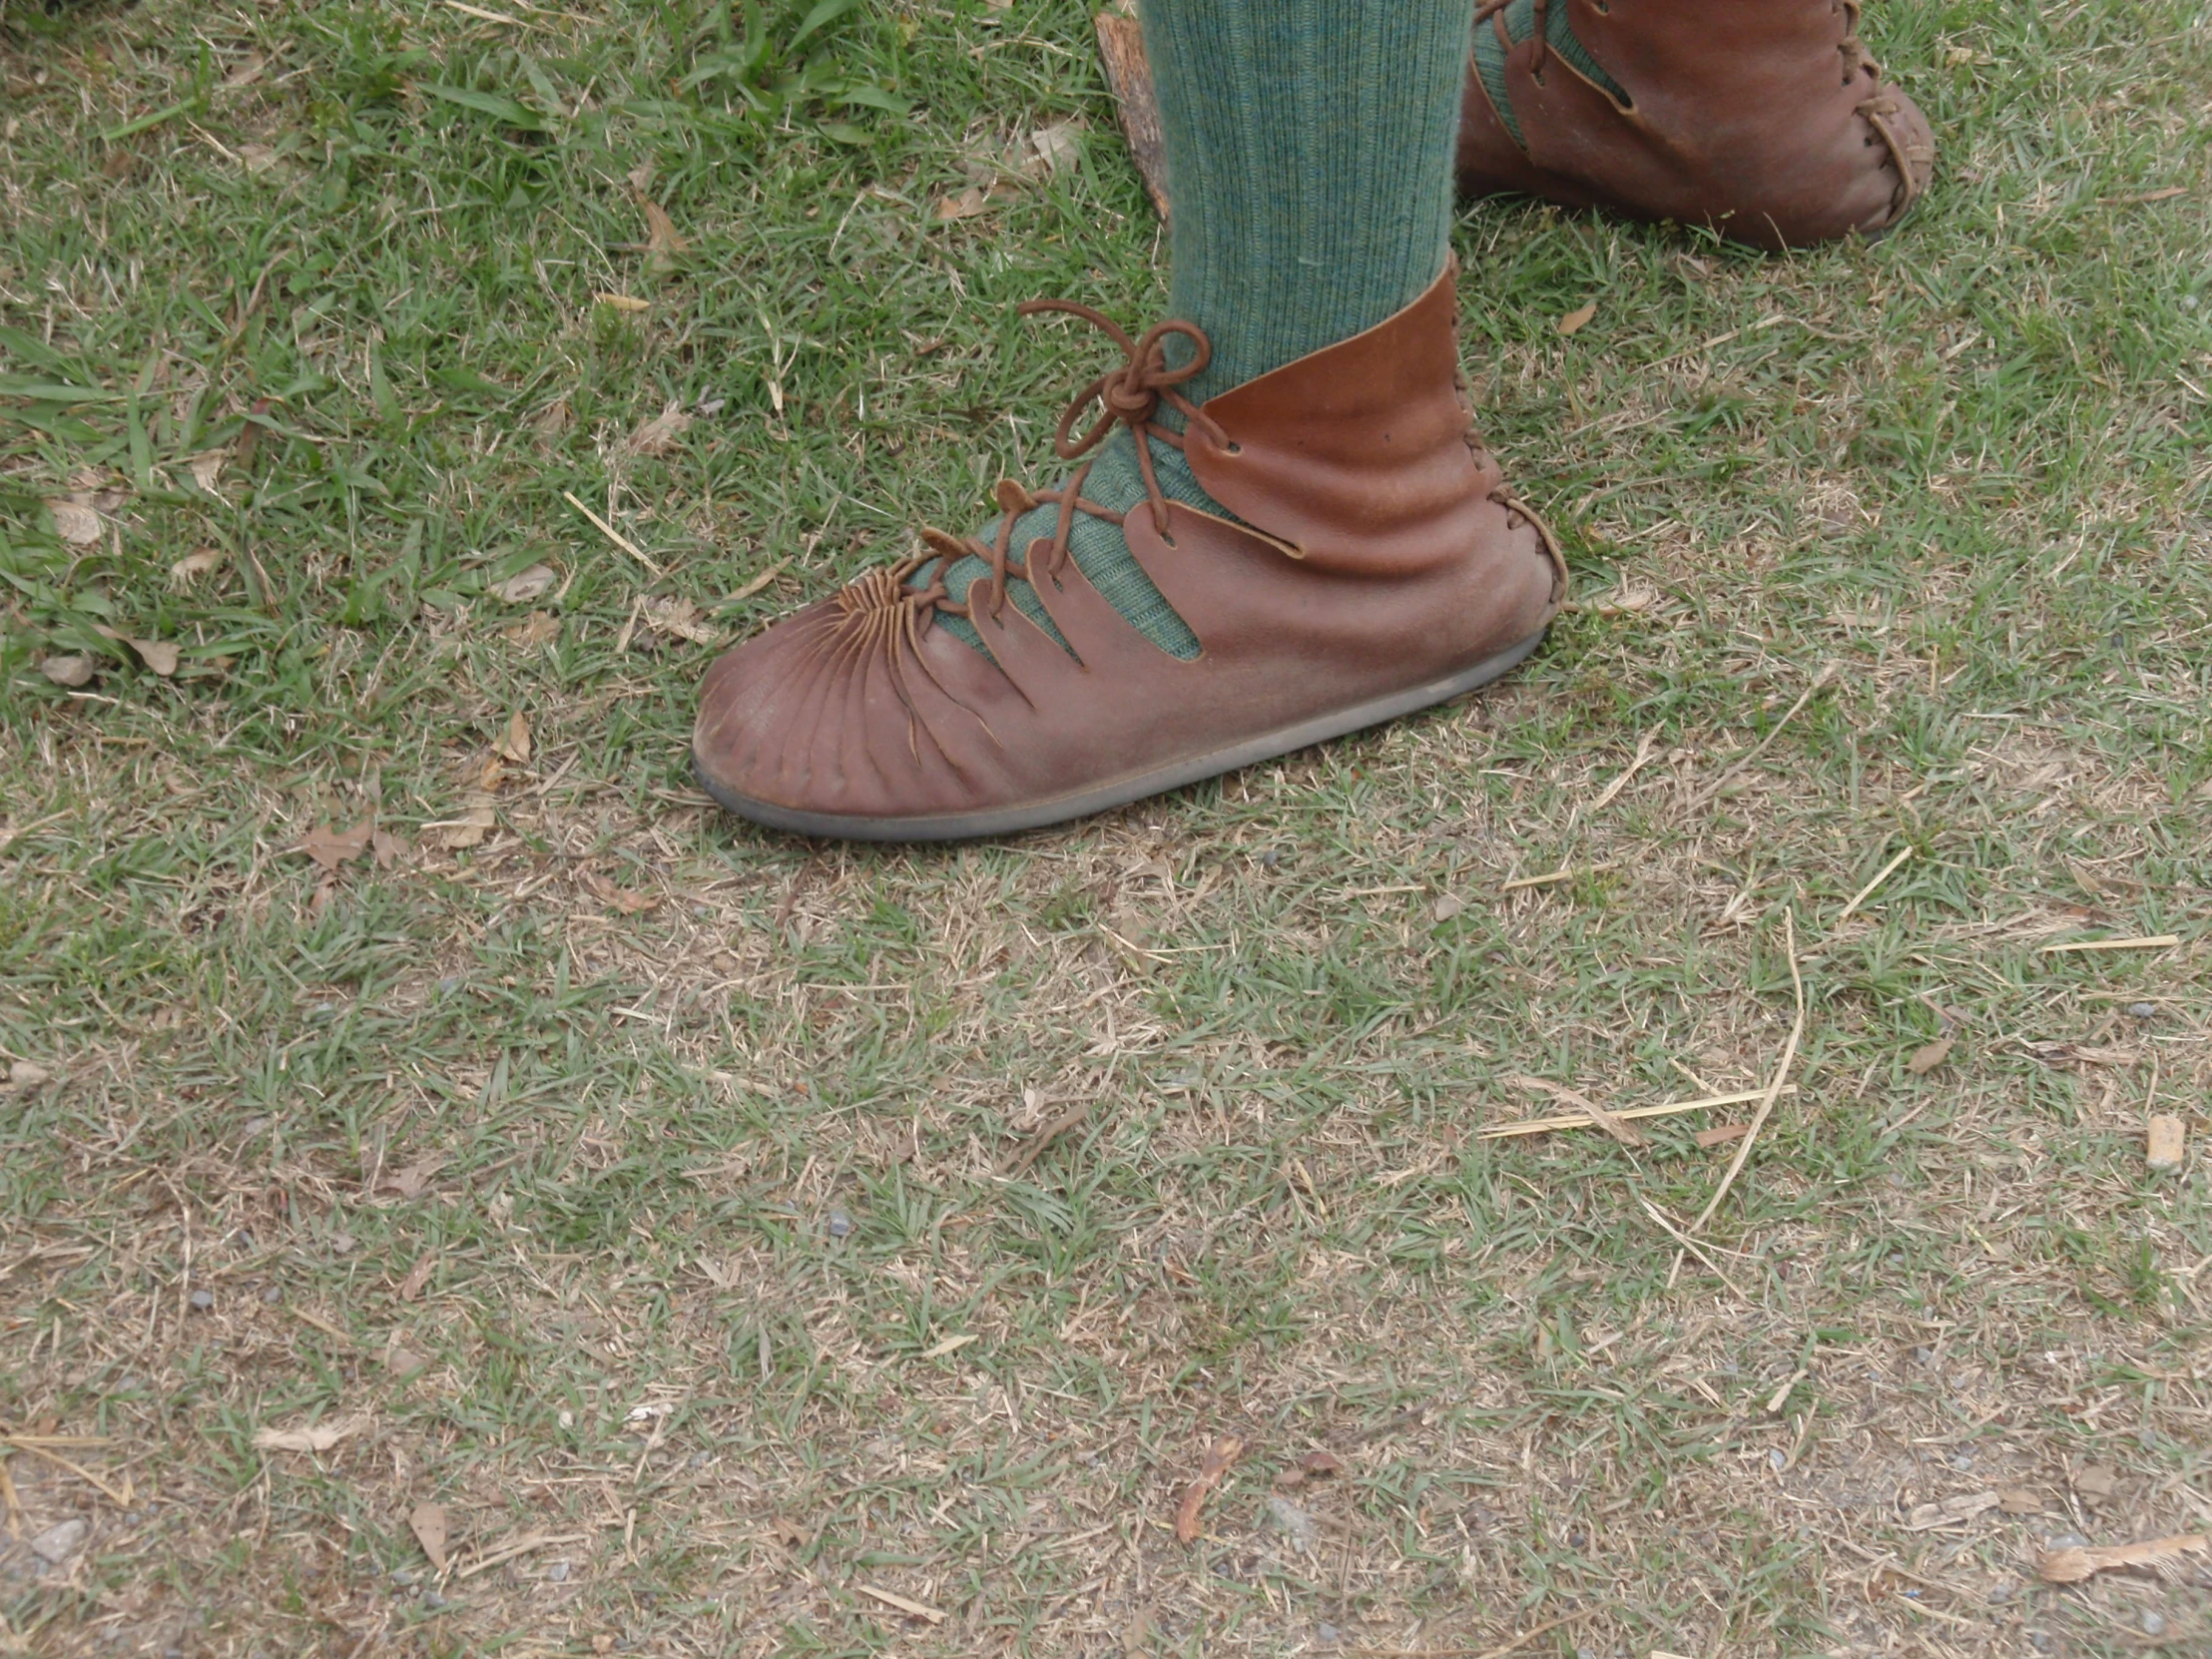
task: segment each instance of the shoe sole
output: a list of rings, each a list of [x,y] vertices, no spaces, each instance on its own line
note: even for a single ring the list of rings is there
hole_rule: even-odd
[[[891,842],[951,841],[1004,835],[1086,817],[1181,788],[1381,724],[1469,693],[1505,675],[1535,652],[1549,625],[1527,639],[1467,669],[1417,687],[1318,717],[1212,753],[1065,796],[973,813],[893,818],[808,812],[750,798],[716,784],[693,754],[694,772],[705,791],[727,811],[766,828],[810,837]]]

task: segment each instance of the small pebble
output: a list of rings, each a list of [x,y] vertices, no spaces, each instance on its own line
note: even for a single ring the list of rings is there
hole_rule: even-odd
[[[213,1292],[206,1289],[196,1289],[190,1293],[189,1302],[194,1309],[204,1311],[211,1309],[214,1305],[215,1299]]]
[[[1786,1467],[1788,1460],[1788,1456],[1780,1447],[1770,1449],[1769,1460],[1772,1468],[1779,1471]]]
[[[2164,1616],[2156,1611],[2147,1609],[2142,1612],[2140,1619],[2141,1627],[2145,1634],[2154,1637],[2164,1635],[2167,1625]]]
[[[1281,855],[1279,851],[1271,849],[1262,854],[1261,861],[1263,867],[1270,869],[1278,867],[1281,861]],[[1334,1627],[1324,1626],[1323,1629],[1333,1629]]]
[[[849,1216],[840,1208],[832,1208],[828,1218],[828,1231],[832,1238],[842,1239],[849,1236],[853,1231],[853,1224]]]
[[[1317,1627],[1317,1638],[1323,1645],[1335,1645],[1341,1641],[1341,1630],[1333,1624],[1325,1622]]]
[[[2065,1531],[2054,1535],[2046,1541],[2046,1549],[2053,1552],[2070,1549],[2083,1549],[2089,1547],[2088,1540],[2077,1532]]]
[[[397,1567],[391,1570],[390,1576],[394,1582],[402,1586],[412,1586],[416,1581],[416,1576],[413,1571],[405,1567]]]
[[[2126,1011],[2130,1017],[2140,1020],[2147,1020],[2156,1016],[2157,1008],[2155,1004],[2148,1002],[2137,1002],[2129,1005]]]
[[[565,1560],[559,1560],[552,1563],[548,1570],[547,1576],[551,1581],[559,1583],[568,1581],[571,1571],[571,1564]]]
[[[441,1609],[449,1605],[447,1598],[434,1589],[424,1591],[423,1600],[424,1606],[431,1609]]]
[[[264,1304],[274,1306],[281,1301],[281,1290],[275,1286],[271,1286],[262,1293],[262,1300]]]
[[[70,1560],[84,1544],[90,1529],[88,1522],[80,1518],[73,1518],[54,1525],[29,1540],[29,1546],[33,1553],[49,1563],[59,1566]]]

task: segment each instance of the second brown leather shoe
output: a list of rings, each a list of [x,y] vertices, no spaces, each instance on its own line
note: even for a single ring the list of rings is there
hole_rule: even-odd
[[[1766,248],[1805,246],[1851,234],[1880,234],[1896,224],[1925,190],[1933,170],[1934,138],[1919,108],[1883,76],[1858,42],[1859,0],[1482,0],[1476,11],[1475,49],[1462,103],[1456,167],[1462,194],[1524,193],[1575,206],[1602,206],[1637,218],[1706,225],[1728,238]]]
[[[996,834],[1084,816],[1451,699],[1506,672],[1534,650],[1565,595],[1565,567],[1546,530],[1510,493],[1473,431],[1457,370],[1454,274],[1449,269],[1415,303],[1369,330],[1193,406],[1173,389],[1197,369],[1167,366],[1167,332],[1203,339],[1188,323],[1168,323],[1135,341],[1113,328],[1130,361],[1086,390],[1060,422],[1059,453],[1077,461],[1120,421],[1147,439],[1179,444],[1201,485],[1234,519],[1151,494],[1124,517],[1082,497],[1086,465],[1055,491],[999,485],[1004,518],[991,545],[924,532],[924,551],[785,620],[717,661],[704,683],[693,754],[704,787],[732,812],[783,830],[858,839],[941,839]],[[1199,641],[1188,661],[1159,648],[1098,594],[1066,550],[1075,512],[1119,519],[1130,551]],[[1013,555],[1011,526],[1040,503],[1058,506],[1058,532]],[[1058,639],[1008,600],[1008,580],[1029,582]],[[970,554],[988,560],[991,572],[950,593],[946,574]],[[934,623],[941,615],[964,617],[982,649]],[[1072,437],[1095,399],[1107,411],[1083,438]],[[1158,420],[1163,400],[1186,419],[1180,435]]]

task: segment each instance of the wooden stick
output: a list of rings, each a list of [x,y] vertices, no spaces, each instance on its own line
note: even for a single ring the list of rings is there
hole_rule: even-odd
[[[1164,140],[1153,81],[1137,18],[1103,10],[1094,20],[1102,64],[1134,162],[1163,222],[1170,218]]]
[[[1781,1092],[1802,1037],[1806,1021],[1804,989],[1795,947],[1794,912],[1785,909],[1786,944],[1793,981],[1796,1009],[1795,1020],[1781,1059],[1749,1127],[1716,1192],[1688,1231],[1693,1234],[1703,1230],[1727,1195],[1744,1166],[1764,1124]]]
[[[857,1593],[908,1614],[925,1620],[932,1625],[942,1623],[946,1615],[940,1610],[896,1593],[865,1583],[855,1583],[853,1587]]]
[[[2140,948],[2145,949],[2176,946],[2184,942],[2178,934],[2161,934],[2157,935],[2062,942],[2041,947],[2038,953],[2089,952]]]
[[[1682,1101],[1614,1110],[1611,1115],[1620,1120],[1634,1120],[1672,1115],[1714,1107],[1747,1103],[1765,1098],[1766,1091],[1762,1089],[1709,1096]],[[1585,1114],[1517,1121],[1483,1128],[1477,1132],[1478,1140],[1524,1136],[1566,1129],[1597,1127]],[[1796,1093],[1795,1084],[1781,1092]]]
[[[666,574],[653,560],[571,492],[563,490],[564,499],[588,519],[619,548],[629,554],[657,579],[664,579]]]
[[[1566,881],[1579,872],[1571,865],[1545,874],[1514,879],[1501,884],[1499,891],[1505,893]]]
[[[1837,926],[1848,919],[1873,892],[1893,873],[1914,855],[1914,848],[1908,846],[1893,859],[1853,897],[1836,919]]]

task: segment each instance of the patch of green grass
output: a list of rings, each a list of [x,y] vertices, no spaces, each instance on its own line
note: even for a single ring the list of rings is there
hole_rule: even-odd
[[[1483,1650],[1558,1618],[1527,1652],[1860,1653],[1928,1640],[2072,1653],[2195,1652],[2212,1620],[2202,1575],[2039,1587],[2020,1570],[2037,1542],[2201,1530],[2204,1175],[2143,1168],[2148,1111],[2206,1124],[2209,790],[2207,46],[2194,6],[1888,5],[1868,27],[1938,130],[1938,186],[1893,238],[1782,259],[1515,202],[1462,215],[1466,356],[1489,442],[1570,543],[1579,595],[1542,657],[1493,695],[1046,836],[938,851],[802,845],[733,826],[692,792],[683,751],[705,648],[653,621],[678,601],[732,638],[972,511],[1000,475],[1032,472],[1079,364],[1011,305],[1065,292],[1137,321],[1165,302],[1161,233],[1116,137],[1080,5],[479,7],[415,4],[0,11],[0,1060],[33,1066],[0,1102],[0,1414],[9,1430],[106,1437],[57,1463],[10,1451],[22,1524],[0,1541],[0,1619],[29,1651],[811,1652]],[[1800,1057],[1725,1207],[1683,1247],[1732,1150],[1693,1138],[1751,1104],[1644,1121],[1638,1148],[1585,1132],[1486,1142],[1485,1123],[1564,1109],[1533,1078],[1617,1107],[1764,1085],[1793,1021],[1787,911],[1809,997]],[[1171,1518],[1207,1444],[1247,1441],[1185,1547]],[[396,841],[325,872],[299,843],[370,820]],[[1920,1505],[2003,1489],[2039,1507],[1923,1528]],[[73,1566],[39,1569],[21,1539],[74,1515],[92,1527]],[[1081,121],[1071,169],[1024,172],[1028,134]],[[509,1560],[439,1577],[407,1520],[442,1505],[457,1567]],[[2178,949],[2052,955],[2050,941],[2167,931]],[[322,1454],[257,1448],[260,1429],[347,1428]],[[657,580],[575,511],[573,493],[668,572]],[[940,198],[1005,180],[982,216],[939,220]],[[37,667],[67,653],[99,667],[72,689]],[[174,643],[177,673],[153,674],[132,639]],[[1324,1448],[1344,1469],[1276,1483]],[[943,1611],[917,1624],[867,1587]]]

